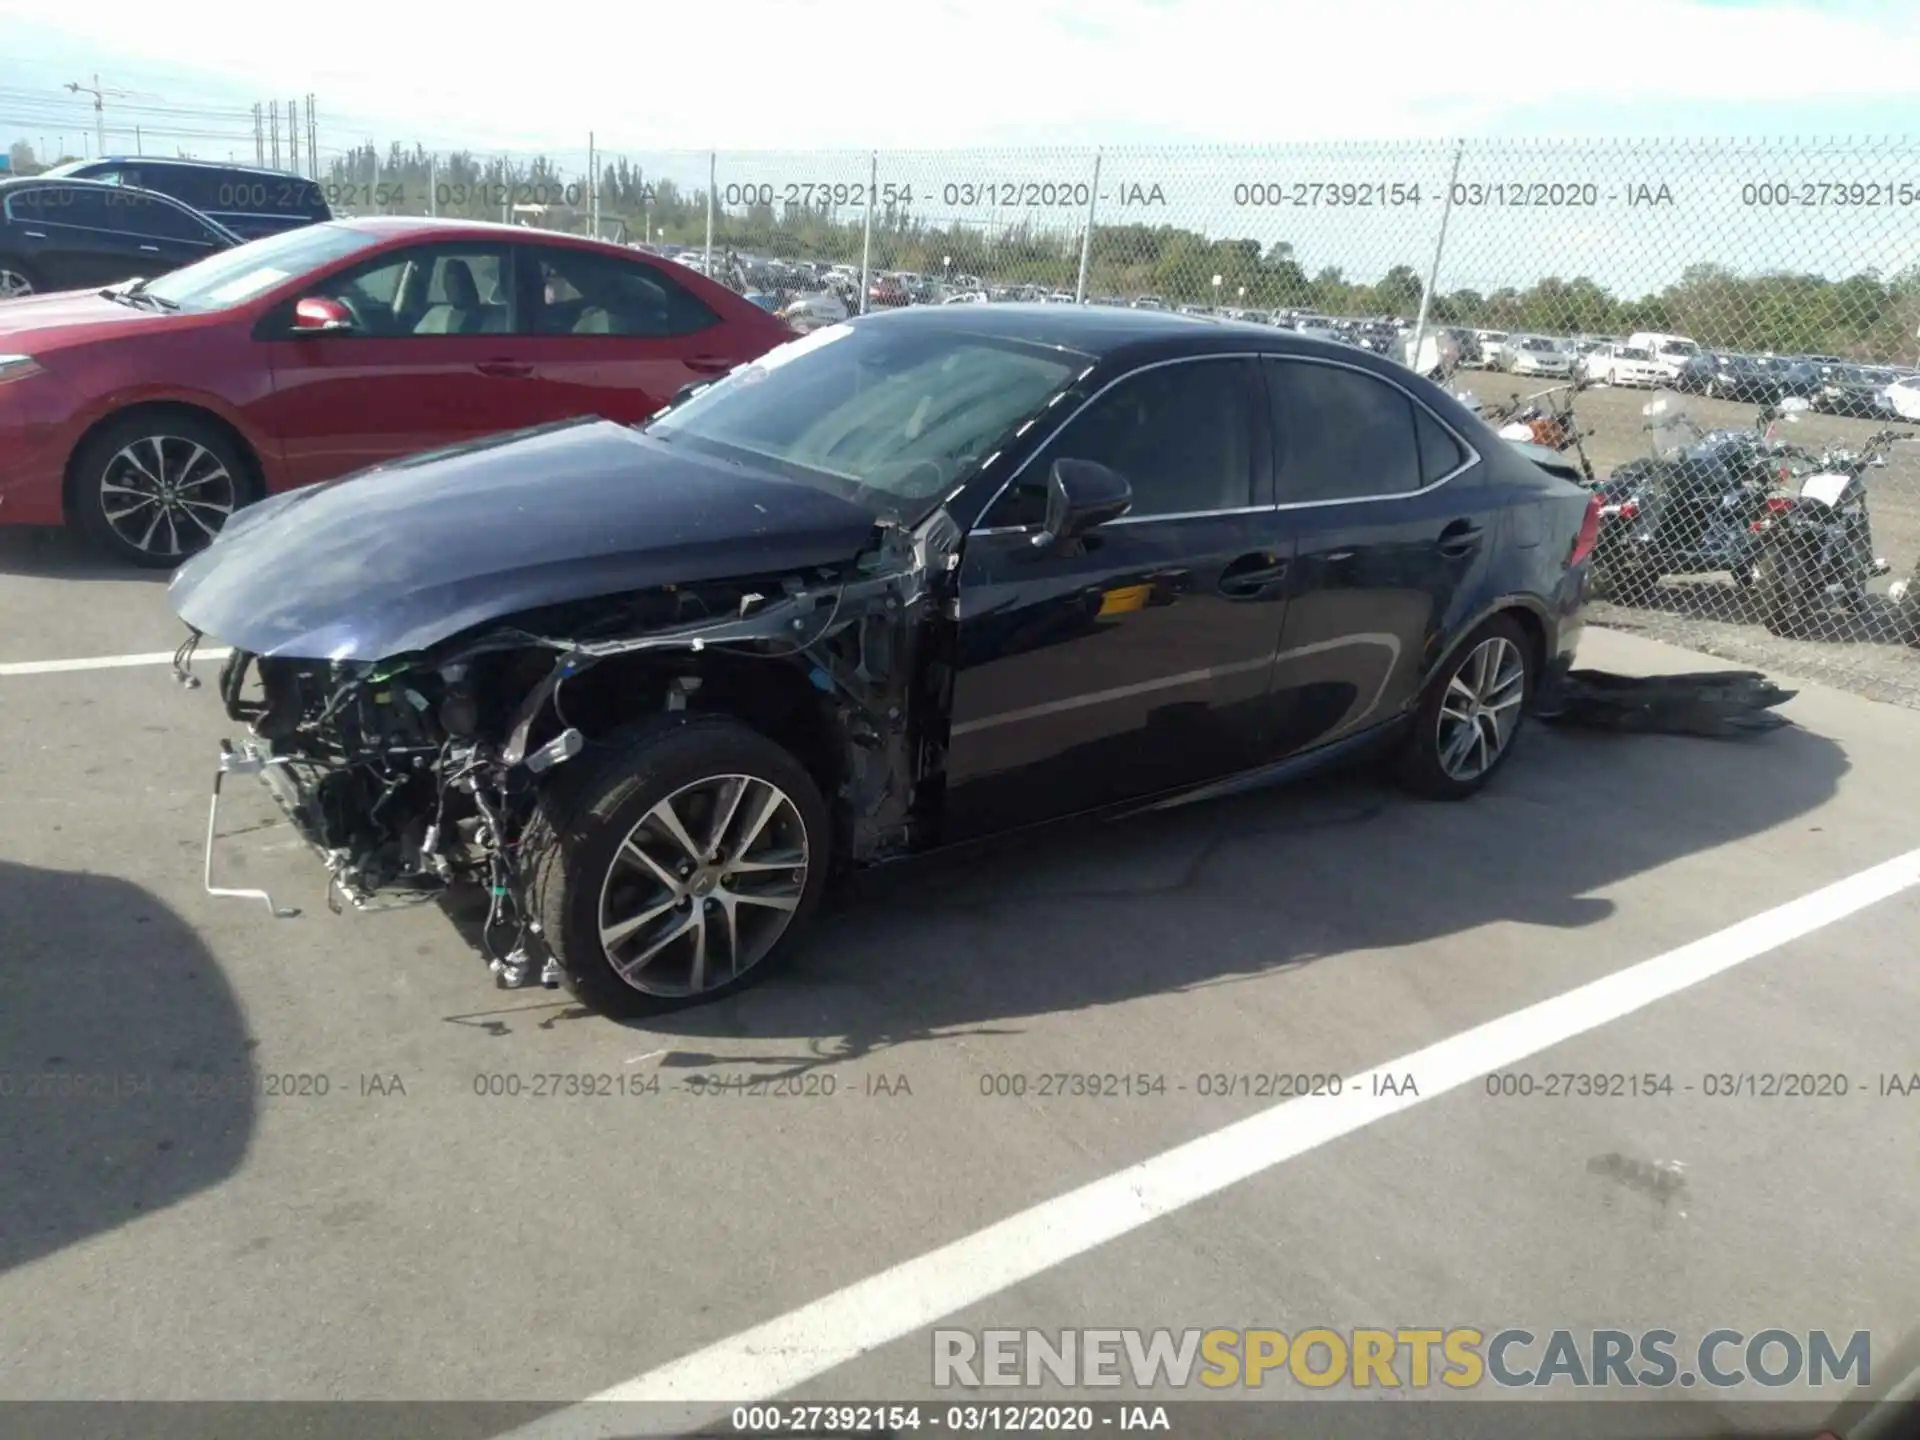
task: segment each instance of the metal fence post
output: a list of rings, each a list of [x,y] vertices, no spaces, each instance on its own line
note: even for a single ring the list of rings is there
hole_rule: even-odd
[[[1432,260],[1422,291],[1409,358],[1409,366],[1417,371],[1431,304],[1443,253],[1457,179],[1464,152],[1464,141],[1457,142]]]
[[[706,221],[703,272],[711,277],[717,179],[717,152],[709,152],[709,181],[706,198]]]
[[[868,201],[865,210],[859,296],[859,313],[864,315],[867,311],[873,215],[877,199],[877,152],[870,152],[870,181],[868,189]]]
[[[600,238],[600,221],[598,175],[594,133],[589,131],[588,162],[587,164],[590,234],[596,239]]]
[[[427,159],[427,214],[431,217],[437,217],[437,152],[429,152]]]
[[[1085,304],[1091,247],[1099,189],[1102,151],[1096,148],[1093,166],[1090,192],[1082,243],[1075,297],[1076,304]]]

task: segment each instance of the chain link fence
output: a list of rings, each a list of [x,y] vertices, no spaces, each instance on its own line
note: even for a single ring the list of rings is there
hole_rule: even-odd
[[[644,245],[787,308],[803,328],[858,311],[911,304],[1031,301],[1162,307],[1298,329],[1388,353],[1468,394],[1503,432],[1561,449],[1604,493],[1596,619],[1725,657],[1920,706],[1920,651],[1904,584],[1920,562],[1920,439],[1920,278],[1920,139],[1373,143],[1230,149],[607,153],[591,148],[542,160],[365,149],[337,156],[325,183],[335,207],[509,220]]]

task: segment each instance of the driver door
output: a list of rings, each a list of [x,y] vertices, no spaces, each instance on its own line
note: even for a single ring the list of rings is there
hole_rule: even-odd
[[[556,419],[542,409],[529,362],[516,353],[514,276],[509,245],[464,241],[397,248],[318,281],[305,293],[340,300],[357,319],[349,333],[300,336],[291,332],[291,302],[265,317],[256,333],[272,377],[272,395],[261,407],[262,424],[280,446],[288,486],[332,478],[378,462]]]
[[[1043,448],[967,539],[960,574],[960,617],[947,767],[946,836],[956,841],[1180,788],[1257,764],[1269,739],[1269,683],[1284,621],[1284,577],[1292,554],[1272,511],[1264,414],[1255,407],[1257,372],[1248,359],[1201,357],[1144,368],[1110,386]],[[1129,513],[1059,547],[1038,548],[1049,466],[1060,457],[1100,461],[1128,477],[1135,501]]]

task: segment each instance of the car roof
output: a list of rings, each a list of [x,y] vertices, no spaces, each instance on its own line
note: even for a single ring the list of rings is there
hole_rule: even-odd
[[[412,216],[366,216],[362,217],[338,217],[325,223],[386,239],[411,236],[423,239],[442,238],[451,239],[475,237],[531,243],[551,243],[614,252],[630,257],[636,253],[634,248],[617,242],[501,222]]]
[[[186,168],[283,179],[309,179],[296,172],[269,167],[182,157],[134,155],[111,155],[67,163],[82,168],[130,166],[164,166],[172,168]]]
[[[1251,321],[1118,307],[1048,303],[1012,303],[988,305],[917,306],[854,318],[847,323],[947,331],[1056,347],[1098,360],[1121,353],[1151,351],[1167,356],[1255,352],[1326,358],[1363,366],[1370,357],[1382,374],[1397,374],[1390,364],[1357,347]]]

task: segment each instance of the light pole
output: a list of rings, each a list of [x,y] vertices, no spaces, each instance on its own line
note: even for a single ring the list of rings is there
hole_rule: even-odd
[[[95,73],[92,86],[81,85],[77,82],[69,82],[64,88],[76,94],[90,94],[93,98],[93,107],[95,112],[97,153],[104,156],[105,152],[103,98],[108,94],[124,98],[129,93],[121,90],[103,90],[99,84],[99,77]]]
[[[1213,300],[1213,309],[1219,309],[1220,288],[1223,283],[1223,276],[1216,274],[1211,277]]]
[[[1246,290],[1246,286],[1242,285],[1237,288],[1237,302],[1238,308],[1244,310]]]

